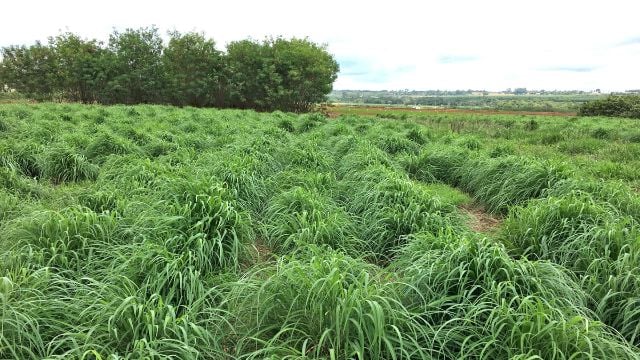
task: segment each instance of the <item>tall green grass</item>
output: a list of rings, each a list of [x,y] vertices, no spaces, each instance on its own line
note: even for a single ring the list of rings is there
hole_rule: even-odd
[[[573,270],[580,278],[584,289],[590,296],[592,310],[596,313],[599,319],[615,328],[630,341],[638,344],[640,340],[640,312],[637,307],[639,294],[640,274],[635,263],[640,247],[640,235],[636,228],[636,223],[632,218],[623,216],[609,203],[595,200],[589,195],[583,192],[573,192],[561,197],[552,197],[532,202],[525,207],[514,210],[506,220],[503,232],[506,241],[512,244],[517,254],[531,258],[547,259]]]
[[[2,104],[0,140],[0,359],[23,359],[638,359],[640,333],[638,245],[637,147],[631,142],[635,131],[625,119],[606,125],[603,119],[427,114],[397,120],[347,115],[328,120],[325,116],[156,106],[101,106],[66,104]],[[458,208],[474,201],[506,218],[490,239],[472,231]]]

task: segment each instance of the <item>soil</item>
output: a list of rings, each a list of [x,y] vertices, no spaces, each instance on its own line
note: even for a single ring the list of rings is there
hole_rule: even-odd
[[[258,238],[254,244],[254,245],[256,252],[257,257],[256,262],[262,262],[267,261],[272,259],[273,255],[271,249],[266,245],[262,239]]]
[[[468,226],[474,231],[482,233],[491,233],[497,231],[503,220],[502,218],[488,212],[481,206],[477,204],[465,204],[460,206],[460,210],[468,216]]]

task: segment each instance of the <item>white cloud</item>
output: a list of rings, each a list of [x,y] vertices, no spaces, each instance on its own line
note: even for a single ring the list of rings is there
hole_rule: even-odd
[[[119,29],[155,24],[163,30],[203,30],[223,47],[229,41],[251,37],[259,39],[271,35],[308,37],[314,41],[328,43],[330,51],[341,61],[342,70],[335,88],[410,89],[483,89],[497,90],[518,87],[554,89],[590,89],[621,90],[640,87],[640,72],[636,70],[640,60],[640,33],[636,18],[640,10],[640,4],[633,0],[587,1],[568,0],[510,1],[336,1],[260,1],[238,0],[225,2],[183,1],[75,1],[21,0],[3,4],[3,20],[0,24],[0,45],[31,43],[67,29],[87,37],[106,39],[113,27]]]

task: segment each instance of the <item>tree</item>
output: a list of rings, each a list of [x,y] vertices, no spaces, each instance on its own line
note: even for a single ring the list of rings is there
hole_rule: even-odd
[[[205,38],[204,34],[194,32],[182,34],[176,31],[169,34],[170,41],[163,55],[163,62],[166,73],[168,90],[167,98],[172,104],[196,106],[219,106],[223,105],[224,89],[224,67],[222,53],[215,48],[215,41]]]
[[[228,93],[229,104],[233,107],[242,108],[251,108],[259,110],[269,110],[272,106],[269,102],[268,96],[280,86],[281,80],[276,72],[271,58],[270,49],[262,44],[252,40],[243,40],[230,43],[227,47],[226,64],[227,66],[229,82]]]
[[[255,108],[261,110],[278,110],[299,112],[308,111],[314,103],[326,101],[326,96],[331,90],[339,69],[338,65],[334,58],[327,52],[325,47],[317,45],[305,39],[290,39],[277,38],[264,40],[262,43],[250,40],[245,40],[232,43],[228,46],[227,55],[231,87],[231,104],[238,107],[247,108]]]
[[[525,88],[517,88],[512,92],[516,95],[522,95],[527,94],[527,89]]]
[[[23,46],[11,46],[2,48],[2,54],[3,58],[0,67],[0,74],[2,78],[2,82],[10,88],[14,89],[28,97],[39,100],[48,100],[56,96],[59,91],[58,59],[54,50],[50,47],[43,45],[38,41],[36,44],[29,47]]]
[[[71,101],[132,104],[145,103],[168,103],[179,105],[249,108],[264,111],[278,110],[301,112],[310,110],[315,103],[325,101],[339,70],[338,64],[325,47],[303,39],[270,38],[263,41],[247,40],[231,42],[225,55],[216,49],[215,42],[202,34],[193,32],[182,34],[177,31],[170,33],[170,40],[166,49],[157,28],[152,26],[136,29],[128,29],[121,33],[115,30],[109,37],[108,47],[95,40],[87,40],[69,32],[50,38],[48,46],[37,43],[32,46],[12,46],[1,49],[4,58],[0,63],[0,86],[18,90],[28,97],[40,100],[63,99]]]
[[[109,59],[109,66],[112,70],[114,75],[108,84],[108,102],[133,104],[140,103],[161,103],[164,97],[165,80],[163,72],[162,61],[163,42],[155,26],[136,29],[128,29],[122,33],[115,31],[109,37],[109,49],[113,55]]]
[[[73,101],[80,101],[86,103],[97,101],[101,92],[108,80],[108,68],[103,59],[106,55],[106,51],[102,48],[100,43],[95,40],[84,40],[72,33],[65,33],[49,39],[50,45],[56,53],[58,60],[58,72],[59,86],[66,98]]]
[[[291,111],[300,112],[308,111],[316,103],[327,101],[325,96],[331,92],[333,83],[336,79],[339,68],[338,64],[335,60],[326,50],[325,46],[319,46],[305,39],[295,39],[288,40],[281,38],[265,41],[265,46],[269,46],[272,50],[274,67],[276,72],[282,80],[277,92],[271,96],[271,100],[277,107]]]

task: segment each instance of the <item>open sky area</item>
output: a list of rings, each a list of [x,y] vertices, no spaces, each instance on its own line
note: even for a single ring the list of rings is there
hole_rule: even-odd
[[[222,50],[227,42],[249,38],[261,39],[267,36],[307,37],[313,41],[326,44],[342,68],[334,89],[448,89],[483,89],[496,91],[519,87],[536,89],[621,91],[640,88],[640,28],[637,22],[640,6],[638,0],[580,1],[421,1],[258,1],[240,0],[219,2],[191,1],[66,1],[22,0],[3,3],[3,18],[0,24],[0,46],[32,43],[63,31],[71,31],[86,37],[106,40],[113,29],[156,25],[164,33],[169,30],[202,31],[215,40]]]

